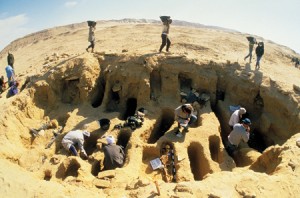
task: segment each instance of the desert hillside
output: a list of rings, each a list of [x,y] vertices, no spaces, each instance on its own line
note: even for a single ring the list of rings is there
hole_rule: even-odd
[[[1,94],[0,143],[0,192],[3,197],[181,197],[299,197],[300,149],[296,142],[300,137],[300,71],[291,61],[292,57],[300,57],[293,50],[257,36],[257,40],[265,42],[265,53],[261,61],[261,69],[255,70],[255,55],[251,64],[243,60],[248,51],[247,34],[216,27],[208,27],[176,21],[172,24],[170,29],[171,53],[157,53],[161,42],[161,24],[151,20],[127,20],[117,21],[97,21],[95,53],[84,51],[88,45],[88,27],[86,22],[44,30],[18,39],[1,51],[0,55],[1,75],[5,76],[6,58],[8,50],[15,55],[15,71],[20,85],[20,94],[6,99],[7,90]],[[226,151],[222,142],[230,132],[228,124],[230,115],[229,106],[244,106],[252,122],[251,131],[254,135],[249,144],[241,144],[238,154],[231,158]],[[174,135],[178,125],[174,120],[174,109],[183,103],[182,99],[193,91],[198,96],[197,101],[193,103],[198,121],[181,138]],[[61,145],[61,141],[65,134],[71,130],[79,128],[86,124],[91,135],[84,144],[89,160],[84,160],[79,157],[70,156]],[[102,146],[106,143],[103,136],[108,134],[117,138],[117,143],[125,148],[126,158],[124,167],[109,171],[102,171],[104,154]],[[164,173],[161,169],[153,170],[150,161],[161,156],[167,144],[171,146],[175,164]],[[142,126],[134,130],[125,127],[119,128],[114,127],[125,122],[126,118],[132,115],[142,106],[147,112]],[[101,129],[97,120],[104,118],[110,119],[111,124],[108,130]],[[44,124],[50,124],[37,137],[30,132],[31,128],[39,128]],[[112,90],[117,83],[120,87],[117,99]],[[49,142],[54,139],[53,144],[49,146]]]

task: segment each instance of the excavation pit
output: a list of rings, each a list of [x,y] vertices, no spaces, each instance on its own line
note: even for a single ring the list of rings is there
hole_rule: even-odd
[[[7,125],[4,131],[10,130],[15,132],[9,134],[5,141],[12,142],[21,142],[25,150],[35,152],[32,148],[38,149],[38,144],[25,145],[29,143],[21,140],[28,138],[22,133],[27,120],[42,119],[46,115],[57,120],[61,126],[65,127],[63,134],[74,127],[78,122],[94,122],[100,116],[109,118],[113,124],[119,124],[120,117],[124,120],[135,113],[138,105],[144,106],[149,110],[142,127],[134,132],[127,128],[106,130],[118,139],[117,144],[125,148],[127,162],[125,167],[119,170],[120,174],[113,179],[117,185],[125,181],[134,181],[138,178],[148,176],[158,181],[171,182],[162,176],[161,170],[151,170],[150,161],[162,155],[160,143],[165,140],[180,151],[179,173],[173,182],[183,181],[188,182],[192,180],[206,182],[206,175],[222,171],[222,175],[226,175],[227,170],[232,171],[232,167],[224,167],[231,163],[234,164],[231,158],[227,155],[221,140],[218,128],[220,123],[222,127],[222,137],[226,138],[229,132],[227,124],[229,119],[228,105],[240,105],[246,108],[253,123],[251,129],[256,139],[253,144],[249,141],[249,146],[261,152],[251,156],[246,152],[241,152],[237,158],[241,159],[235,168],[243,167],[244,172],[253,171],[270,175],[278,174],[286,167],[281,165],[285,161],[281,159],[285,151],[282,145],[299,130],[299,120],[291,115],[299,115],[293,93],[282,90],[273,81],[266,78],[262,84],[258,86],[252,81],[256,74],[252,72],[246,75],[239,75],[240,69],[232,70],[230,66],[225,69],[216,65],[207,65],[199,64],[195,61],[188,62],[188,57],[183,58],[163,56],[156,56],[152,66],[147,60],[147,67],[134,65],[140,63],[138,57],[131,62],[129,55],[122,60],[112,57],[110,65],[102,63],[101,73],[106,71],[106,87],[115,79],[122,79],[122,92],[116,97],[111,95],[110,89],[105,91],[98,85],[83,83],[82,78],[56,81],[59,86],[52,85],[46,86],[48,82],[44,83],[40,94],[34,96],[34,106],[41,99],[45,104],[32,108],[30,99],[13,101],[14,106],[23,110],[17,116],[10,114],[17,122],[13,125],[9,122],[3,122]],[[100,171],[103,153],[96,147],[98,136],[98,125],[91,124],[90,128],[97,128],[85,142],[85,148],[88,154],[98,159],[85,161],[77,157],[69,156],[61,145],[61,137],[56,140],[57,152],[54,154],[60,156],[65,165],[58,166],[60,162],[50,163],[52,170],[58,168],[60,172],[55,175],[44,173],[41,178],[47,181],[54,181],[58,178],[64,180],[68,177],[81,177],[81,163],[84,174],[89,174],[96,177]],[[196,90],[205,90],[208,95],[215,111],[215,116],[208,106],[196,110],[201,124],[191,127],[189,133],[180,138],[168,132],[176,128],[174,121],[174,109],[178,106],[180,95],[179,90],[189,92],[194,85]],[[113,101],[116,105],[115,112],[106,112],[104,108],[94,109],[108,102]],[[92,83],[99,75],[92,75],[87,73],[94,70],[84,70],[82,74],[87,75]],[[32,88],[29,82],[20,95],[31,94],[27,89]],[[42,145],[49,140],[49,136],[38,138]],[[49,101],[58,105],[52,110],[52,106],[46,107]],[[132,68],[128,69],[126,63],[142,73],[136,73]],[[134,87],[142,90],[131,93],[131,88]],[[66,93],[61,93],[56,89],[61,89],[62,85]],[[220,78],[223,86],[216,86]],[[62,73],[57,76],[73,76]],[[94,56],[89,56],[87,60],[92,60]],[[249,157],[249,162],[241,157]],[[216,115],[219,119],[219,124],[215,119]],[[7,156],[11,159],[15,159],[15,156]],[[133,71],[134,76],[128,71]],[[43,82],[48,81],[44,77]],[[14,155],[10,153],[5,155]],[[97,88],[101,93],[97,92]]]
[[[223,162],[223,157],[221,147],[221,141],[219,136],[214,135],[209,137],[209,147],[211,158],[214,161],[220,164]]]
[[[62,96],[61,100],[63,103],[74,104],[78,103],[80,98],[80,92],[78,87],[79,81],[79,79],[73,79],[71,80],[65,80],[62,89]]]
[[[148,140],[148,143],[152,144],[154,143],[168,131],[173,124],[175,115],[174,116],[174,111],[175,110],[166,108],[162,110],[161,115],[157,120],[152,131]]]
[[[57,172],[56,173],[56,177],[64,180],[68,177],[70,176],[74,177],[78,177],[78,171],[81,166],[80,165],[76,158],[71,158],[67,159],[63,162],[60,165]]]
[[[124,127],[126,128],[122,128],[119,133],[118,135],[117,142],[116,144],[121,146],[125,149],[126,149],[129,141],[130,141],[130,137],[132,136],[132,130],[128,127]]]
[[[101,171],[101,167],[100,162],[99,160],[94,160],[91,164],[91,173],[93,176],[97,176],[100,171]]]
[[[126,120],[129,116],[134,116],[137,106],[137,99],[135,98],[128,98],[127,102],[126,100],[126,105],[124,113],[123,113],[121,118],[122,120]]]
[[[205,157],[203,148],[199,143],[193,142],[188,146],[188,155],[190,162],[190,167],[195,181],[201,181],[206,174],[210,173],[210,169],[208,160]]]
[[[187,75],[183,73],[180,73],[178,76],[179,85],[180,87],[179,86],[180,91],[187,93],[189,93],[191,91],[192,87],[192,79]]]
[[[92,100],[92,107],[96,108],[100,106],[101,106],[101,105],[103,101],[105,90],[105,83],[102,83],[102,80],[99,80],[97,85],[96,86],[95,95]]]
[[[90,133],[90,137],[85,138],[84,147],[85,150],[88,155],[90,155],[97,151],[98,150],[97,147],[97,142],[98,138],[102,137],[99,135],[101,134],[94,133]]]
[[[150,75],[150,99],[155,100],[160,96],[161,92],[161,76],[159,71],[157,70],[153,70]]]

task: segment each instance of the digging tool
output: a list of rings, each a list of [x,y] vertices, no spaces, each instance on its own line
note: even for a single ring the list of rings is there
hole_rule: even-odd
[[[32,135],[35,137],[39,136],[39,132],[43,130],[45,130],[51,125],[48,123],[44,123],[46,124],[41,124],[43,125],[39,128],[38,129],[30,128],[29,129]]]
[[[56,130],[53,130],[53,136],[50,140],[48,144],[46,145],[45,149],[49,149],[55,141],[56,139],[59,135],[60,134],[61,134],[63,127],[60,127],[57,131],[56,133]]]

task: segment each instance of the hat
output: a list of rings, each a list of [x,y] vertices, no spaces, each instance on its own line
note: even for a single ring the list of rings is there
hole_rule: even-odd
[[[239,109],[239,114],[241,115],[246,113],[246,109],[242,107]]]
[[[249,125],[251,125],[251,123],[250,119],[246,118],[242,120],[243,123]]]
[[[108,144],[112,144],[115,143],[115,140],[113,136],[107,136],[106,139]]]
[[[86,131],[83,131],[83,135],[88,136],[86,137],[90,137],[90,132]]]

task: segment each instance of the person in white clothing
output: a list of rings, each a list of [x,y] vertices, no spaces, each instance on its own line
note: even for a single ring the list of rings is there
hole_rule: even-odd
[[[246,113],[246,109],[242,107],[241,108],[233,112],[231,116],[229,121],[229,125],[232,131],[234,125],[240,122],[240,120],[242,117],[242,115]]]
[[[174,110],[175,117],[175,121],[177,121],[178,125],[178,130],[175,132],[177,137],[182,137],[182,135],[180,129],[182,126],[186,132],[188,130],[188,126],[195,122],[197,120],[197,116],[193,115],[194,109],[191,104],[184,104],[182,105],[181,105]]]
[[[248,142],[250,137],[250,127],[251,123],[250,119],[246,118],[244,119],[243,119],[241,124],[239,123],[235,124],[232,131],[231,132],[228,136],[228,141],[226,147],[226,149],[228,153],[232,158],[234,154],[234,153],[237,149],[241,141]]]
[[[87,159],[88,157],[86,152],[83,146],[84,146],[84,139],[90,136],[90,134],[87,130],[86,132],[87,126],[88,125],[84,125],[82,129],[83,130],[74,130],[67,133],[62,140],[62,144],[65,149],[70,152],[75,156],[79,156],[78,155],[76,148],[77,145],[79,148],[83,159]]]

